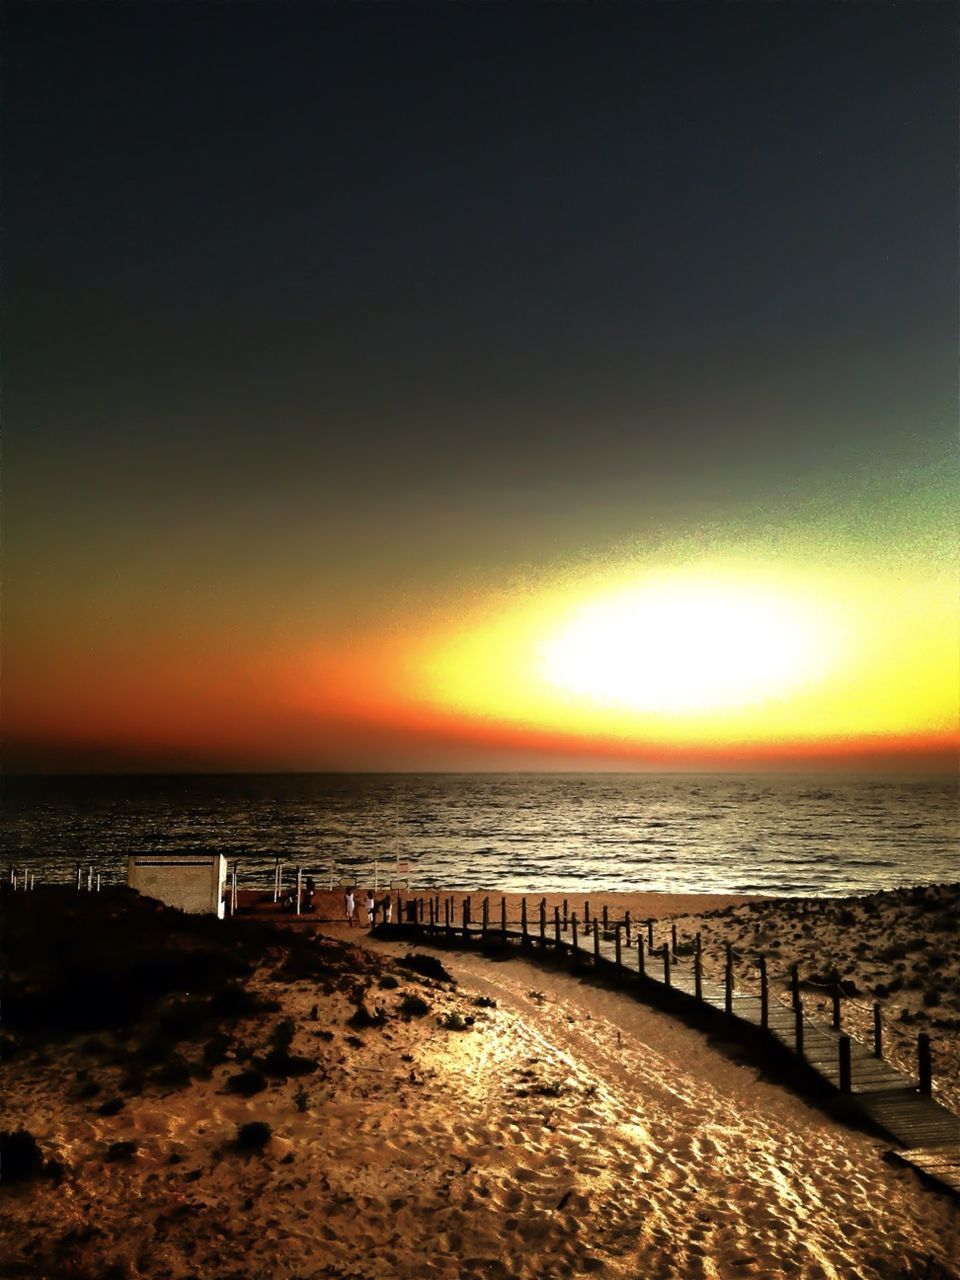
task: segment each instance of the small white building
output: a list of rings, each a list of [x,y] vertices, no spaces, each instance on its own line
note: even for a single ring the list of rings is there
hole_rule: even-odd
[[[213,913],[222,919],[224,915],[224,889],[226,881],[227,860],[224,854],[136,854],[128,857],[127,885],[141,894],[158,900],[169,906],[191,913]]]

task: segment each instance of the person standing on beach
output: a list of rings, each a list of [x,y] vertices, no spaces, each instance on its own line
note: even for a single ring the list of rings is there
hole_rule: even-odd
[[[354,918],[356,907],[355,908],[354,892],[352,888],[347,888],[345,895],[345,914],[349,927],[354,927]]]
[[[375,900],[372,890],[368,889],[365,900],[365,906],[367,917],[367,921],[368,927],[372,928],[374,924],[375,914]]]

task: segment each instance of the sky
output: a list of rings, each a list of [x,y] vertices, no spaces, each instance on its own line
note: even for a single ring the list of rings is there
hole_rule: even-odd
[[[960,555],[957,536],[956,12],[951,4],[562,4],[44,3],[4,4],[3,675],[4,768],[12,771],[830,768],[919,772],[956,769],[960,696]]]

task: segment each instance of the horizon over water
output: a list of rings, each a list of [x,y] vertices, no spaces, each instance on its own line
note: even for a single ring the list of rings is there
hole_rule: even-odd
[[[397,856],[409,862],[412,887],[568,893],[628,890],[759,893],[797,896],[857,893],[960,878],[960,808],[956,777],[789,773],[603,773],[351,773],[31,775],[3,778],[4,808],[0,849],[5,866],[28,866],[41,882],[72,880],[77,862],[96,863],[108,883],[125,880],[127,853],[215,850],[237,859],[241,885],[271,885],[275,857],[305,868],[324,888],[331,877],[355,873],[361,883],[371,880],[377,855],[382,877],[391,877]]]

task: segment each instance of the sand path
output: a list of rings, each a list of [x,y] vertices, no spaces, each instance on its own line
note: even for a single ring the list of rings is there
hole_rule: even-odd
[[[469,1164],[476,1194],[500,1210],[501,1258],[510,1273],[535,1276],[537,1250],[545,1274],[578,1274],[595,1267],[610,1275],[668,1277],[798,1276],[806,1279],[921,1275],[928,1255],[943,1263],[960,1257],[960,1211],[949,1199],[922,1188],[913,1175],[884,1163],[884,1143],[838,1125],[805,1102],[713,1049],[704,1036],[614,991],[603,990],[566,975],[515,961],[498,963],[472,954],[444,954],[444,963],[460,984],[498,1001],[498,1014],[484,1027],[482,1048],[452,1037],[443,1070],[460,1074],[463,1122],[455,1150]],[[370,941],[374,949],[401,956],[408,946]],[[418,1137],[443,1143],[443,1135],[424,1123]]]

